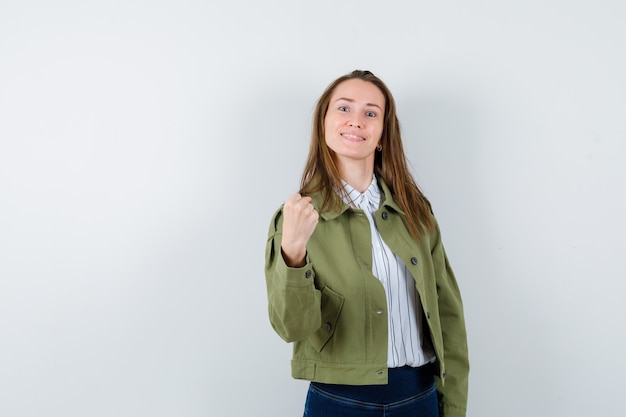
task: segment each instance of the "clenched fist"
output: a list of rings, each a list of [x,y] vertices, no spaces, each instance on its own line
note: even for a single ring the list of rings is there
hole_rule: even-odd
[[[311,197],[303,197],[297,193],[288,198],[283,207],[283,230],[281,246],[283,257],[287,265],[291,267],[300,267],[305,265],[306,245],[309,239],[313,233],[318,222],[319,215],[311,203]]]

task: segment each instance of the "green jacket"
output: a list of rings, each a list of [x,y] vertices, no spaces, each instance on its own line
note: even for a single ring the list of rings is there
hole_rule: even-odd
[[[270,321],[275,331],[287,342],[293,342],[292,374],[294,378],[334,384],[366,385],[387,383],[387,311],[385,291],[381,283],[372,273],[371,227],[363,211],[344,206],[340,212],[326,211],[320,214],[320,220],[307,246],[306,266],[292,269],[286,265],[281,254],[282,208],[277,211],[270,224],[266,252],[266,278]],[[464,417],[466,412],[469,367],[465,326],[461,296],[442,243],[439,228],[415,241],[410,235],[405,224],[405,215],[393,199],[390,191],[384,182],[378,180],[385,200],[373,216],[382,238],[393,252],[398,255],[411,271],[421,301],[437,360],[435,379],[440,399],[441,414],[447,417]],[[317,208],[321,207],[322,195],[312,195],[312,203]]]

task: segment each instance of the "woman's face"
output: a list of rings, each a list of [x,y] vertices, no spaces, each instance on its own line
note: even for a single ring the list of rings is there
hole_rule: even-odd
[[[336,87],[331,97],[324,121],[325,141],[328,147],[334,151],[340,163],[348,163],[354,161],[362,161],[371,162],[373,166],[375,148],[379,145],[382,134],[384,121],[385,101],[383,94],[374,84],[358,79],[351,79],[343,82]]]

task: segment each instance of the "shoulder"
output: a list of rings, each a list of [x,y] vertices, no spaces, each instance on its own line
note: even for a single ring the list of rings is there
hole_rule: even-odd
[[[281,205],[274,213],[270,221],[268,233],[270,236],[282,232],[282,222],[283,210],[284,204],[281,204]]]

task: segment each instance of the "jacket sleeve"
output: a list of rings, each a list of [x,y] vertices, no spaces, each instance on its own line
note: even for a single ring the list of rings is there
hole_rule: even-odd
[[[441,370],[443,378],[437,378],[437,387],[440,399],[440,415],[447,417],[465,417],[468,391],[469,364],[467,340],[462,301],[458,286],[443,246],[439,226],[437,226],[431,249],[435,269],[439,309],[439,314],[443,340],[445,369]]]
[[[321,294],[314,284],[315,272],[307,254],[305,266],[298,268],[291,268],[286,265],[281,252],[282,224],[282,207],[274,215],[270,224],[266,246],[265,269],[269,316],[272,327],[283,340],[290,342],[304,340],[321,327]]]

